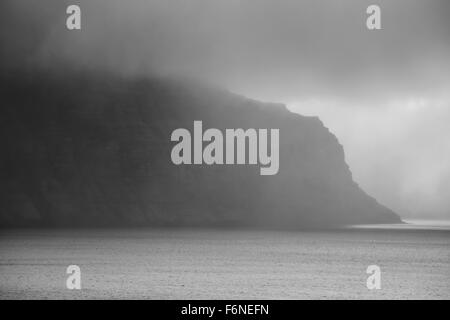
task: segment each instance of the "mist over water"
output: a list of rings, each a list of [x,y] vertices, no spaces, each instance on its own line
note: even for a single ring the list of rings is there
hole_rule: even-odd
[[[77,0],[82,12],[82,30],[67,31],[65,10],[72,0],[0,0],[0,66],[1,142],[7,156],[1,157],[0,220],[0,299],[450,299],[450,0],[375,0],[381,8],[382,30],[370,31],[366,28],[366,9],[373,0]],[[259,167],[231,166],[177,166],[170,157],[172,148],[171,133],[182,128],[195,128],[196,122],[221,132],[231,128],[277,128],[273,174],[263,177]],[[82,290],[68,290],[66,267],[76,264],[82,272]],[[381,270],[381,289],[369,290],[367,267],[375,265]],[[290,111],[307,116],[301,117],[285,110],[279,103],[284,103]],[[195,157],[203,161],[201,147]],[[13,229],[24,225],[35,229]]]

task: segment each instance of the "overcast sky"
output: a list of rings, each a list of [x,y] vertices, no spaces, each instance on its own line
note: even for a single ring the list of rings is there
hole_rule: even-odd
[[[291,110],[305,115],[318,115],[344,146],[347,160],[357,182],[369,193],[405,217],[450,219],[450,0],[398,0],[394,1],[334,0],[168,0],[150,1],[146,0],[36,1],[15,0],[3,3],[1,22],[2,62],[40,64],[48,66],[74,65],[95,68],[107,68],[126,73],[155,73],[193,76],[256,99],[286,103]],[[65,30],[66,5],[80,4],[82,12],[82,31]],[[366,29],[366,7],[377,3],[381,8],[382,30],[370,31]]]

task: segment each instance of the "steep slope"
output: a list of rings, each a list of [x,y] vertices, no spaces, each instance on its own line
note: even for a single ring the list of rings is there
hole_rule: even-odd
[[[154,79],[129,79],[107,74],[80,73],[52,74],[41,72],[15,73],[2,73],[0,122],[1,130],[0,226],[240,226],[274,228],[305,228],[357,223],[399,222],[399,217],[362,191],[354,181],[345,160],[342,146],[317,118],[305,117],[291,113],[282,105],[257,102],[223,91],[181,81]],[[280,171],[275,176],[260,176],[258,166],[227,165],[175,166],[169,157],[174,143],[170,141],[171,132],[178,128],[192,129],[193,120],[202,120],[205,128],[280,128]]]

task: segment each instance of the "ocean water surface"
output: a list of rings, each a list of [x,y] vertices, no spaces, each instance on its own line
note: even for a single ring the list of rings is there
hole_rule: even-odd
[[[199,229],[191,230],[162,229],[113,230],[0,230],[0,299],[247,299],[450,299],[450,227],[427,227],[423,224],[415,228],[411,225],[362,226],[336,231],[297,232]],[[81,269],[82,290],[67,290],[66,285],[66,270],[69,265],[78,265]],[[366,286],[368,265],[378,265],[381,270],[381,290],[369,290]]]

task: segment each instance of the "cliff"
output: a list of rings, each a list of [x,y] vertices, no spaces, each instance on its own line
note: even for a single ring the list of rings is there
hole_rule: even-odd
[[[127,78],[114,75],[70,72],[66,74],[37,72],[20,73],[6,72],[1,75],[0,141],[1,145],[0,170],[0,222],[1,226],[227,226],[297,229],[360,223],[389,223],[401,221],[397,215],[366,194],[354,181],[344,158],[344,151],[335,136],[328,131],[318,118],[301,116],[290,112],[282,105],[258,102],[220,90],[184,81],[142,78]],[[280,170],[276,176],[260,176],[258,166],[226,165],[187,165],[175,166],[170,159],[171,150],[175,143],[170,141],[171,132],[178,128],[192,128],[193,120],[202,120],[205,128],[280,128]]]

